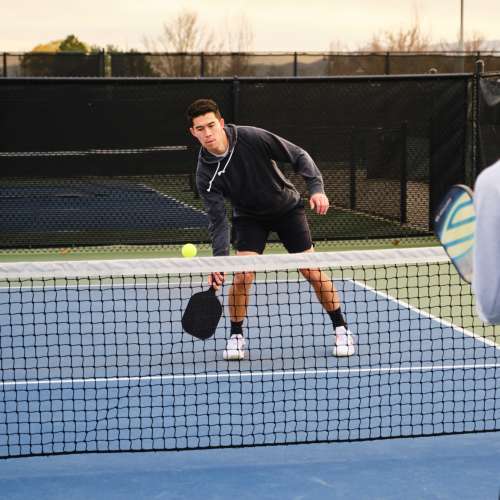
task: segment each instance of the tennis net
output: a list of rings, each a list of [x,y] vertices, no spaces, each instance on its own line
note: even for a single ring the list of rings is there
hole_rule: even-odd
[[[441,248],[423,248],[251,257],[0,263],[0,457],[90,452],[168,450],[361,440],[500,430],[500,333],[496,327],[483,325],[475,315],[473,299],[469,286],[460,280]],[[225,270],[227,281],[218,294],[226,309],[214,336],[203,342],[183,333],[180,319],[190,297],[206,287],[207,272]],[[313,290],[297,269],[320,269],[337,285],[349,327],[355,336],[356,354],[342,358],[332,356],[333,328]],[[241,361],[224,361],[222,354],[229,334],[228,299],[234,272],[255,272],[244,330],[248,343],[247,357]]]

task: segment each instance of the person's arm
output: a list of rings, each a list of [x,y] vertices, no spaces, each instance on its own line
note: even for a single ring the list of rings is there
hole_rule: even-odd
[[[500,324],[500,161],[497,164],[484,171],[478,178],[475,186],[474,199],[476,214],[475,240],[474,251],[474,270],[473,287],[476,297],[477,310],[482,320],[495,324]]]
[[[227,218],[223,195],[213,185],[208,192],[208,179],[205,179],[203,176],[197,175],[197,185],[198,191],[202,199],[207,212],[209,226],[208,227],[212,243],[213,256],[227,256],[230,252],[230,235],[228,219]]]
[[[303,177],[306,183],[310,197],[316,193],[324,193],[323,179],[321,173],[311,157],[304,149],[272,133],[262,129],[256,129],[257,133],[265,146],[271,159],[278,161],[286,162],[291,164],[295,171]]]
[[[256,129],[268,152],[270,159],[291,163],[295,171],[303,177],[306,183],[310,198],[310,207],[319,214],[325,215],[329,207],[329,201],[324,192],[324,188],[323,179],[320,171],[311,157],[304,149],[272,133],[262,129]]]

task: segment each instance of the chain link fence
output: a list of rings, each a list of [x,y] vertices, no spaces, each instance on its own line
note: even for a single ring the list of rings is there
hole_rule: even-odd
[[[0,137],[0,248],[102,245],[174,245],[186,242],[208,245],[207,217],[193,181],[199,146],[188,132],[183,112],[196,98],[209,97],[218,102],[227,122],[264,127],[304,147],[319,165],[332,206],[327,217],[308,214],[316,242],[349,240],[404,239],[432,235],[431,216],[449,185],[472,178],[474,103],[476,75],[460,75],[318,78],[128,79],[0,78],[0,108],[9,125]],[[499,152],[500,144],[487,128],[481,128],[482,148],[491,157]],[[280,166],[307,199],[305,185],[286,163]],[[498,127],[498,105],[491,116],[481,113],[481,125]]]
[[[111,77],[216,77],[251,76],[256,77],[366,75],[423,74],[431,72],[444,73],[462,73],[473,72],[477,60],[484,60],[485,70],[490,72],[500,71],[500,52],[482,52],[460,52],[397,53],[393,52],[373,53],[202,53],[109,53],[101,52],[90,54],[68,53],[4,53],[0,58],[0,75],[7,77],[75,77],[80,76]]]

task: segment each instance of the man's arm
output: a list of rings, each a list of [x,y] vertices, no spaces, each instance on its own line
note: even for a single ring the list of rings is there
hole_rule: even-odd
[[[273,160],[291,163],[295,171],[301,175],[305,180],[310,197],[310,207],[321,215],[325,215],[329,207],[329,201],[324,192],[324,188],[323,179],[321,173],[311,157],[304,149],[272,133],[262,129],[256,129],[257,133],[263,142],[270,156]]]
[[[264,144],[271,159],[289,163],[293,166],[294,170],[304,178],[310,195],[317,193],[324,193],[323,179],[321,173],[311,157],[304,149],[270,132],[263,129],[256,128],[256,133]]]
[[[474,271],[473,286],[476,297],[477,308],[481,318],[489,323],[500,324],[500,161],[495,164],[486,170],[478,177],[474,193],[476,216],[474,255]]]
[[[230,236],[228,219],[227,218],[223,195],[212,186],[211,190],[207,192],[208,186],[208,181],[197,175],[197,188],[206,209],[209,224],[208,228],[212,243],[213,256],[227,256],[230,252]]]

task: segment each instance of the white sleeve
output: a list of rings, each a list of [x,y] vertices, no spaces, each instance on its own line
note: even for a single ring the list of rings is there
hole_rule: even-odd
[[[474,251],[474,273],[472,286],[475,294],[477,311],[482,320],[495,324],[500,324],[500,160],[482,172],[477,179],[474,191],[474,202],[476,214],[475,240]]]

